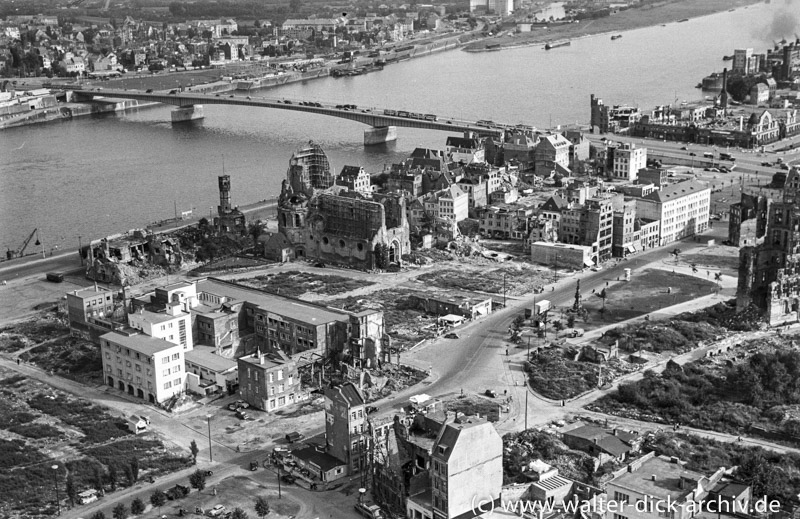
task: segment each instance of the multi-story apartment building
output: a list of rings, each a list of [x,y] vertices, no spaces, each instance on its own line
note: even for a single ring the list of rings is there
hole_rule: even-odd
[[[182,311],[180,303],[168,303],[163,311],[155,312],[139,307],[137,311],[128,314],[128,323],[131,328],[138,330],[144,334],[157,339],[162,339],[181,346],[184,351],[190,351],[193,347],[191,316],[188,312]]]
[[[500,497],[503,478],[502,456],[503,452],[502,440],[492,424],[484,420],[474,420],[446,423],[437,438],[432,450],[430,473],[432,488],[433,518],[438,519],[450,519],[474,511],[475,496],[492,501]]]
[[[534,217],[535,212],[532,207],[504,206],[490,206],[482,212],[480,222],[479,231],[489,236],[522,240],[528,236],[530,231],[529,221]]]
[[[466,165],[474,163],[481,163],[485,162],[485,147],[481,139],[473,138],[469,138],[449,136],[446,142],[446,151],[450,161],[457,164],[462,163]]]
[[[99,287],[89,287],[82,289],[66,293],[67,307],[70,327],[85,329],[89,327],[94,319],[98,318],[103,319],[108,317],[114,312],[114,301],[113,292],[105,288]]]
[[[121,332],[110,332],[100,337],[100,344],[105,382],[110,386],[153,403],[162,403],[184,391],[184,354],[182,345],[140,334],[129,335]]]
[[[538,143],[534,152],[535,160],[535,167],[537,174],[556,170],[558,165],[567,171],[569,167],[571,143],[562,134],[544,136]]]
[[[651,452],[631,463],[626,467],[617,471],[613,479],[606,483],[606,492],[609,500],[616,503],[606,509],[605,519],[662,519],[666,517],[673,519],[690,519],[696,515],[702,501],[707,499],[723,506],[729,506],[730,516],[734,515],[734,504],[740,512],[747,510],[747,503],[751,497],[750,486],[724,481],[723,477],[726,470],[723,466],[710,476],[688,470],[679,459],[656,455]],[[724,513],[726,509],[720,507],[719,512]]]
[[[636,228],[636,201],[628,199],[624,201],[621,208],[613,212],[612,255],[615,257],[623,257],[636,252],[639,240],[639,233]]]
[[[696,180],[688,180],[680,183],[668,185],[641,198],[636,198],[636,213],[638,217],[659,221],[660,234],[659,245],[663,245],[705,231],[709,225],[710,195],[711,191],[709,186]]]
[[[424,199],[424,205],[426,213],[431,217],[447,219],[456,222],[458,222],[468,218],[469,204],[469,197],[468,193],[463,191],[458,185],[453,185],[445,189],[428,195]]]
[[[366,468],[369,444],[369,431],[365,406],[365,400],[360,390],[353,383],[346,383],[342,385],[324,389],[325,405],[327,453],[347,464],[349,474],[358,472]]]
[[[592,248],[592,262],[597,263],[609,259],[612,255],[613,213],[613,204],[610,198],[596,198],[587,199],[586,204],[576,204],[562,212],[559,228],[559,241],[564,243],[587,246]]]
[[[344,166],[340,174],[335,181],[336,185],[347,187],[349,190],[364,193],[371,193],[371,177],[362,167],[354,166]]]
[[[300,397],[300,377],[295,363],[285,355],[269,355],[257,352],[251,355],[242,356],[238,359],[239,391],[241,398],[251,405],[263,411],[272,412],[295,403]]]
[[[745,49],[735,49],[734,52],[732,66],[731,70],[733,74],[744,75],[758,74],[760,67],[760,55],[754,53],[753,48],[747,48]]]
[[[624,143],[614,150],[611,174],[613,178],[631,181],[636,179],[639,170],[646,168],[647,156],[647,149],[638,147],[634,144],[630,143]]]

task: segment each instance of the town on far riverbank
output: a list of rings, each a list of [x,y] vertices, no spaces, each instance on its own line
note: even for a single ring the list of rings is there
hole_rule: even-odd
[[[493,51],[552,42],[563,42],[592,35],[609,33],[618,38],[620,32],[646,27],[687,21],[689,19],[735,9],[758,3],[758,0],[705,0],[701,2],[679,1],[670,1],[633,3],[611,6],[593,2],[579,2],[560,19],[540,19],[526,12],[514,13],[499,20],[495,26],[494,37],[482,39],[465,46],[464,50],[471,52]]]

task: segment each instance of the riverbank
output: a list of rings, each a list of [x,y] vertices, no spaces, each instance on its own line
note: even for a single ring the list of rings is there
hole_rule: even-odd
[[[576,23],[554,25],[549,28],[534,28],[531,32],[507,35],[486,39],[468,45],[463,49],[468,52],[486,52],[544,44],[550,41],[575,39],[602,34],[616,34],[630,30],[667,24],[749,6],[758,3],[758,0],[705,0],[698,2],[691,0],[679,0],[655,4],[649,4],[619,12],[614,15],[592,20],[586,20]]]

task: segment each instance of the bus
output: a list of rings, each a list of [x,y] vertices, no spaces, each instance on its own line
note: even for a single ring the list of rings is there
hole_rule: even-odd
[[[714,154],[710,152],[706,152],[702,155],[706,158],[714,159]]]
[[[733,157],[728,153],[720,153],[719,155],[719,159],[722,160],[735,161],[735,158]]]

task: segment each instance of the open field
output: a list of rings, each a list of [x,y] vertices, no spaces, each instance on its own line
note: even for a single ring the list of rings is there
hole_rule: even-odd
[[[128,431],[124,422],[108,414],[103,408],[7,370],[0,368],[0,426],[4,439],[0,441],[0,462],[4,470],[0,472],[0,516],[22,515],[35,518],[54,514],[53,486],[54,482],[52,464],[58,464],[57,478],[63,508],[66,504],[66,485],[69,477],[78,492],[91,488],[111,490],[132,485],[146,475],[158,475],[184,467],[189,462],[185,453],[169,452],[150,432],[135,437]]]
[[[597,294],[583,293],[583,307],[589,312],[589,320],[576,325],[588,330],[619,322],[657,311],[662,308],[698,298],[713,293],[716,283],[705,280],[705,272],[702,276],[694,276],[672,273],[668,270],[648,269],[632,276],[631,281],[619,283],[615,282],[606,289],[605,311],[600,311],[603,307],[603,299]]]
[[[676,0],[648,4],[642,7],[621,11],[614,15],[592,20],[583,20],[579,23],[551,25],[549,29],[535,28],[532,32],[486,39],[468,45],[467,49],[478,50],[485,49],[490,45],[498,45],[511,47],[529,45],[551,41],[576,38],[595,34],[614,33],[640,28],[676,22],[685,18],[693,18],[727,10],[733,8],[756,3],[754,0],[706,0],[699,2],[688,0]]]
[[[251,278],[236,279],[235,282],[248,286],[281,295],[292,297],[300,297],[304,294],[309,293],[321,295],[337,295],[375,284],[371,282],[330,274],[318,274],[310,272],[292,271],[286,271],[273,274],[268,274]]]
[[[43,311],[38,314],[36,318],[19,322],[0,329],[0,351],[12,353],[37,344],[69,334],[70,331],[65,319],[60,318],[51,311]]]

